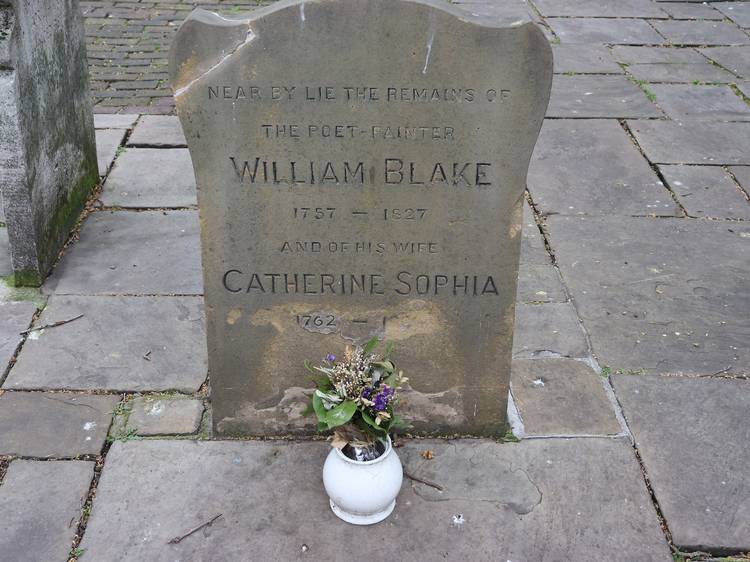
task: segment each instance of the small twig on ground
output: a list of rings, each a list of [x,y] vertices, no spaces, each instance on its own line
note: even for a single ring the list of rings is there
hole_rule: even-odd
[[[412,480],[434,488],[440,491],[444,491],[444,487],[441,486],[435,483],[418,477],[411,474],[404,470],[403,475]]]
[[[731,366],[726,367],[726,368],[721,370],[714,373],[708,374],[699,375],[699,377],[706,377],[715,376],[728,372],[731,368]]]
[[[143,355],[143,359],[147,361],[148,361],[152,360],[150,358],[152,352],[153,351],[149,350]]]
[[[177,544],[189,536],[200,530],[204,528],[212,525],[216,520],[220,518],[223,514],[219,513],[218,515],[192,529],[186,533],[180,536],[175,537],[168,541],[168,544]]]
[[[20,331],[20,335],[26,335],[32,332],[41,330],[61,326],[70,323],[83,317],[85,315],[83,314],[78,315],[78,316],[65,320],[43,325],[41,326],[30,328],[21,332]]]

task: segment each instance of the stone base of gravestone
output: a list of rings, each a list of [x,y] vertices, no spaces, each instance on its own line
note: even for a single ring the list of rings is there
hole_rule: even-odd
[[[92,108],[88,95],[88,77],[84,30],[77,0],[62,2],[40,2],[36,0],[17,0],[10,5],[7,0],[0,0],[0,186],[8,232],[14,285],[40,285],[53,264],[98,177]]]

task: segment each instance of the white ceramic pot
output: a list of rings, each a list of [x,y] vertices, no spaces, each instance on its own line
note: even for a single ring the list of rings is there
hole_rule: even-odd
[[[359,525],[374,524],[388,517],[395,507],[395,499],[400,490],[403,477],[402,465],[388,437],[385,453],[373,461],[356,461],[345,456],[340,450],[332,448],[324,464],[323,473],[324,486],[330,499],[330,505],[335,515],[347,522]]]

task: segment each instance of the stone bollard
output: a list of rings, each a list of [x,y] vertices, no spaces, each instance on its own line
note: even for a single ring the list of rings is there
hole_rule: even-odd
[[[92,108],[88,90],[88,74],[83,21],[77,0],[0,0],[0,191],[8,230],[14,285],[39,286],[52,267],[91,190],[99,182]]]

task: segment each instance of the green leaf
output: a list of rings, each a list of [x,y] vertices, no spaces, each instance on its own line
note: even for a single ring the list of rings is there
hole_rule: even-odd
[[[320,421],[318,421],[317,426],[317,431],[319,432],[323,432],[328,430],[328,424],[324,422]]]
[[[312,398],[312,406],[315,413],[319,422],[328,424],[326,420],[328,412],[325,408],[323,404],[322,399],[315,393]]]
[[[329,429],[342,425],[350,421],[357,409],[357,406],[355,402],[351,400],[345,400],[345,401],[333,408],[327,411],[325,420],[327,423]]]
[[[388,359],[391,354],[393,350],[393,342],[388,341],[386,344],[384,358]]]
[[[376,335],[375,337],[371,338],[363,347],[363,351],[365,355],[370,353],[377,345],[379,341]]]
[[[387,434],[387,429],[383,426],[377,425],[374,418],[366,411],[362,410],[361,412],[362,418],[365,422],[376,434],[381,435]]]
[[[304,362],[304,366],[306,369],[312,373],[315,373],[315,369],[314,367],[309,360],[305,360]]]

